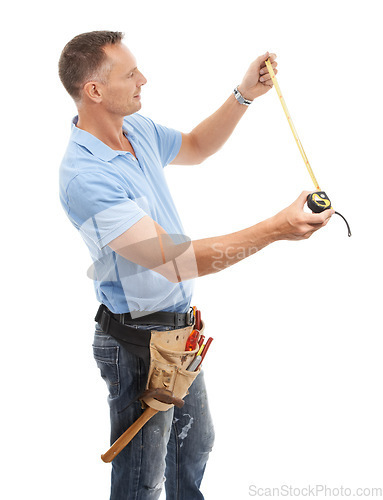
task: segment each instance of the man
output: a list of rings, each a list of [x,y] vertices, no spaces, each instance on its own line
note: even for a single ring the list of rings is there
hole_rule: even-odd
[[[60,169],[60,199],[68,217],[84,238],[94,262],[91,272],[97,297],[108,317],[116,320],[125,327],[153,330],[175,330],[191,323],[189,314],[194,278],[217,272],[258,251],[272,242],[283,239],[296,240],[306,239],[328,222],[333,212],[329,210],[320,214],[307,214],[303,209],[308,192],[303,192],[292,205],[270,218],[235,233],[190,242],[183,234],[183,228],[166,183],[163,167],[168,164],[198,164],[217,151],[226,141],[252,101],[270,90],[272,83],[264,62],[269,57],[276,73],[275,54],[265,53],[252,63],[240,84],[217,111],[187,134],[158,125],[137,113],[141,107],[141,90],[147,81],[138,68],[134,56],[122,42],[123,36],[120,32],[98,31],[79,35],[68,43],[61,54],[59,72],[62,83],[77,105],[78,115],[73,121],[70,141]],[[183,407],[157,413],[113,462],[111,500],[159,498],[165,476],[167,499],[203,499],[200,486],[214,434],[201,371],[190,388]],[[94,344],[94,356],[108,386],[111,418],[111,442],[117,439],[142,413],[140,402],[134,400],[145,381],[146,373],[141,358],[123,348],[106,327],[97,322]]]

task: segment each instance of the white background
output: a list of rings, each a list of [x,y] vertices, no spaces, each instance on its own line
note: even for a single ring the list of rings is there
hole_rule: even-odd
[[[92,356],[93,319],[97,306],[92,283],[85,275],[91,261],[83,242],[64,214],[58,200],[58,168],[69,137],[71,119],[77,112],[57,77],[57,62],[64,44],[78,33],[99,29],[121,30],[148,82],[142,93],[142,112],[157,122],[187,132],[220,106],[240,81],[251,61],[266,51],[278,53],[278,80],[303,145],[322,189],[327,191],[335,207],[348,218],[354,235],[348,239],[345,223],[335,215],[328,226],[303,243],[279,242],[223,272],[197,280],[193,303],[200,307],[209,334],[215,338],[205,366],[217,441],[202,484],[206,499],[248,499],[250,485],[261,487],[324,485],[331,487],[383,487],[381,272],[382,102],[381,28],[379,1],[249,1],[134,1],[22,2],[10,4],[3,16],[1,54],[2,164],[2,364],[2,499],[81,499],[104,500],[108,498],[110,465],[103,464],[99,455],[108,448],[109,424],[106,389]],[[166,174],[187,234],[193,239],[224,234],[248,227],[286,207],[305,189],[313,189],[274,89],[251,106],[228,142],[216,155],[199,166],[168,166]]]

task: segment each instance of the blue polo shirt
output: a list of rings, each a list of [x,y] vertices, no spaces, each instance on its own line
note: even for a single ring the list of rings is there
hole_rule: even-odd
[[[130,152],[113,150],[93,135],[76,127],[78,116],[73,119],[70,140],[60,168],[60,201],[67,215],[86,243],[93,261],[92,277],[98,301],[104,304],[114,313],[145,311],[165,311],[186,312],[190,306],[193,288],[193,279],[173,284],[160,274],[129,261],[112,250],[107,244],[126,231],[147,214],[171,235],[184,235],[184,231],[164,175],[164,167],[174,159],[180,150],[182,138],[180,132],[157,124],[147,118],[136,113],[125,118],[123,122],[123,129],[135,152],[137,159]]]

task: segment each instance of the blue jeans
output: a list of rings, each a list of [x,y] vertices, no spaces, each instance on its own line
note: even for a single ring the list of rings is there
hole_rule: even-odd
[[[159,412],[150,419],[133,439],[112,462],[111,491],[110,500],[153,500],[159,498],[164,484],[167,500],[204,500],[200,487],[209,454],[212,448],[214,439],[214,431],[208,404],[202,370],[189,389],[189,394],[184,398],[185,404],[181,409],[176,407]],[[145,381],[146,375],[142,360],[129,352],[112,337],[103,333],[97,324],[94,338],[93,351],[95,359],[109,390],[108,401],[110,408],[111,432],[110,440],[111,444],[143,413],[139,400],[129,404],[137,395]]]

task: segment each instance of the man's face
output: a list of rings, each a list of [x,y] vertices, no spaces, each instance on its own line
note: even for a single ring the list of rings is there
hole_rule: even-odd
[[[107,76],[107,80],[105,84],[100,84],[100,89],[102,93],[102,104],[108,112],[122,116],[126,116],[134,113],[141,109],[141,100],[140,96],[141,88],[147,81],[140,71],[137,68],[137,63],[133,55],[127,47],[121,43],[106,46],[104,50],[111,64],[111,69]]]

